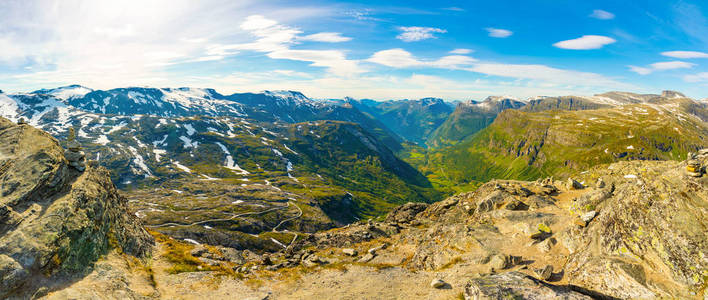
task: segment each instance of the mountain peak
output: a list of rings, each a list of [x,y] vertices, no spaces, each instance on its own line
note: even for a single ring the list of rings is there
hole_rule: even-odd
[[[427,97],[419,100],[422,105],[431,105],[442,104],[444,103],[443,99],[431,97]]]
[[[512,96],[507,96],[503,95],[501,96],[489,96],[482,102],[489,102],[493,101],[497,102],[507,100],[521,101],[517,98]]]
[[[685,98],[687,97],[683,94],[679,92],[670,90],[664,90],[661,95],[662,97],[667,98]]]
[[[302,101],[309,101],[311,100],[302,93],[297,91],[287,90],[277,90],[269,91],[271,90],[266,90],[262,92],[262,93],[268,96],[276,97],[281,98],[288,99],[292,99]]]
[[[62,100],[67,100],[73,98],[77,98],[82,97],[94,90],[83,86],[75,84],[63,86],[51,89],[42,89],[32,92],[32,94],[46,94],[51,95]]]

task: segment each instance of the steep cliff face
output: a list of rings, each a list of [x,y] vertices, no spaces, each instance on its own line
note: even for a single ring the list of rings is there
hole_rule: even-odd
[[[111,181],[107,170],[91,162],[83,173],[70,167],[58,142],[46,133],[27,125],[16,125],[5,118],[0,119],[0,297],[23,295],[39,287],[82,270],[94,262],[110,248],[116,248],[126,253],[138,256],[145,256],[153,242],[149,234],[142,228],[133,215],[128,213],[126,200],[118,194]]]

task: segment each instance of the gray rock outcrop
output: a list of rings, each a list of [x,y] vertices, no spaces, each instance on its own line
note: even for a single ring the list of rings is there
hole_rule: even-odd
[[[153,242],[152,237],[142,228],[139,221],[127,211],[127,201],[117,193],[107,170],[91,163],[83,173],[71,168],[58,142],[46,133],[27,125],[17,125],[0,117],[0,298],[15,297],[24,298],[25,294],[44,285],[50,285],[59,279],[82,272],[111,248],[117,248],[126,253],[138,256],[147,256]]]

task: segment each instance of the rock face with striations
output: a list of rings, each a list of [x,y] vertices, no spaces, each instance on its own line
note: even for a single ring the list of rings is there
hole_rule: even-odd
[[[89,162],[84,172],[71,168],[58,142],[48,134],[27,125],[16,125],[5,118],[0,118],[0,297],[26,297],[39,287],[50,285],[81,271],[94,262],[110,248],[117,248],[128,254],[139,256],[147,255],[153,243],[152,237],[142,228],[134,216],[128,213],[126,200],[118,194],[110,178],[107,170]]]

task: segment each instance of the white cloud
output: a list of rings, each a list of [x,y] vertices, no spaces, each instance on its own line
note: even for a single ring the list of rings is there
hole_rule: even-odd
[[[465,10],[465,9],[458,7],[454,7],[454,6],[452,7],[446,7],[442,9],[445,10],[460,12],[464,12]]]
[[[309,78],[313,77],[310,74],[302,72],[300,72],[292,70],[274,70],[273,73],[274,73],[285,76],[294,77],[298,77]]]
[[[670,61],[666,62],[660,62],[654,63],[650,65],[653,69],[658,70],[670,70],[675,69],[690,68],[694,66],[695,64],[679,61]]]
[[[414,26],[410,27],[398,27],[398,29],[403,32],[396,37],[396,38],[406,42],[412,42],[436,38],[435,33],[446,33],[447,31],[443,29],[436,28],[430,27],[423,27]]]
[[[343,36],[339,33],[335,32],[322,32],[318,33],[304,36],[298,38],[298,40],[314,41],[319,42],[325,42],[334,43],[351,41],[353,38]]]
[[[359,66],[357,61],[347,59],[345,54],[341,51],[337,50],[302,50],[285,49],[269,52],[267,56],[274,59],[284,59],[300,61],[311,62],[311,66],[326,67],[332,73],[339,76],[349,76],[360,73],[365,72],[365,70]]]
[[[669,51],[665,52],[662,52],[661,55],[669,57],[685,59],[698,58],[708,58],[708,53],[703,52],[691,51]]]
[[[630,68],[630,71],[634,72],[641,75],[647,75],[654,71],[650,68],[648,68],[636,66],[629,65],[631,66],[627,66]]]
[[[568,40],[558,42],[552,45],[558,48],[576,50],[582,50],[597,49],[601,48],[606,45],[611,44],[616,42],[616,40],[612,38],[604,36],[592,35],[585,35],[579,38]]]
[[[272,20],[268,19],[260,15],[250,15],[246,19],[240,26],[241,29],[249,31],[261,30],[269,28],[276,26],[279,22]]]
[[[429,61],[420,60],[414,56],[409,52],[399,48],[380,51],[373,54],[367,61],[390,67],[397,68],[424,67],[431,67],[451,69],[456,69],[466,65],[470,65],[477,60],[468,56],[456,55],[445,56],[437,60]]]
[[[590,17],[602,20],[607,20],[616,18],[614,14],[603,10],[597,9],[595,10],[594,10],[592,14],[589,15]]]
[[[342,41],[347,38],[342,36],[338,33],[327,32],[314,34],[303,37],[299,36],[300,30],[280,24],[277,22],[258,15],[250,16],[241,24],[241,28],[248,31],[257,38],[255,42],[226,45],[220,45],[209,49],[209,55],[223,55],[231,53],[235,50],[249,50],[262,52],[272,59],[282,59],[309,62],[311,66],[324,67],[329,71],[339,76],[349,76],[366,71],[358,65],[357,61],[347,59],[343,50],[319,50],[291,49],[290,46],[300,39],[331,42]]]
[[[465,54],[469,54],[473,52],[473,50],[469,49],[461,48],[456,49],[452,50],[448,53],[455,54],[459,54],[463,55]]]
[[[486,28],[484,29],[488,31],[488,35],[491,37],[500,38],[505,38],[510,36],[514,33],[512,31],[504,29],[492,28]]]
[[[564,84],[576,86],[588,86],[610,88],[620,88],[625,87],[630,88],[631,86],[596,73],[575,71],[555,68],[543,65],[527,64],[513,64],[491,63],[480,63],[467,70],[484,74],[522,79],[537,80],[555,84]]]
[[[684,80],[688,82],[694,83],[701,82],[708,82],[708,72],[700,72],[702,73],[693,74],[684,76]]]
[[[649,65],[649,67],[629,66],[630,71],[637,73],[641,75],[647,75],[655,71],[671,70],[675,69],[692,68],[695,64],[679,61],[670,61],[666,62],[660,62],[654,63]]]

